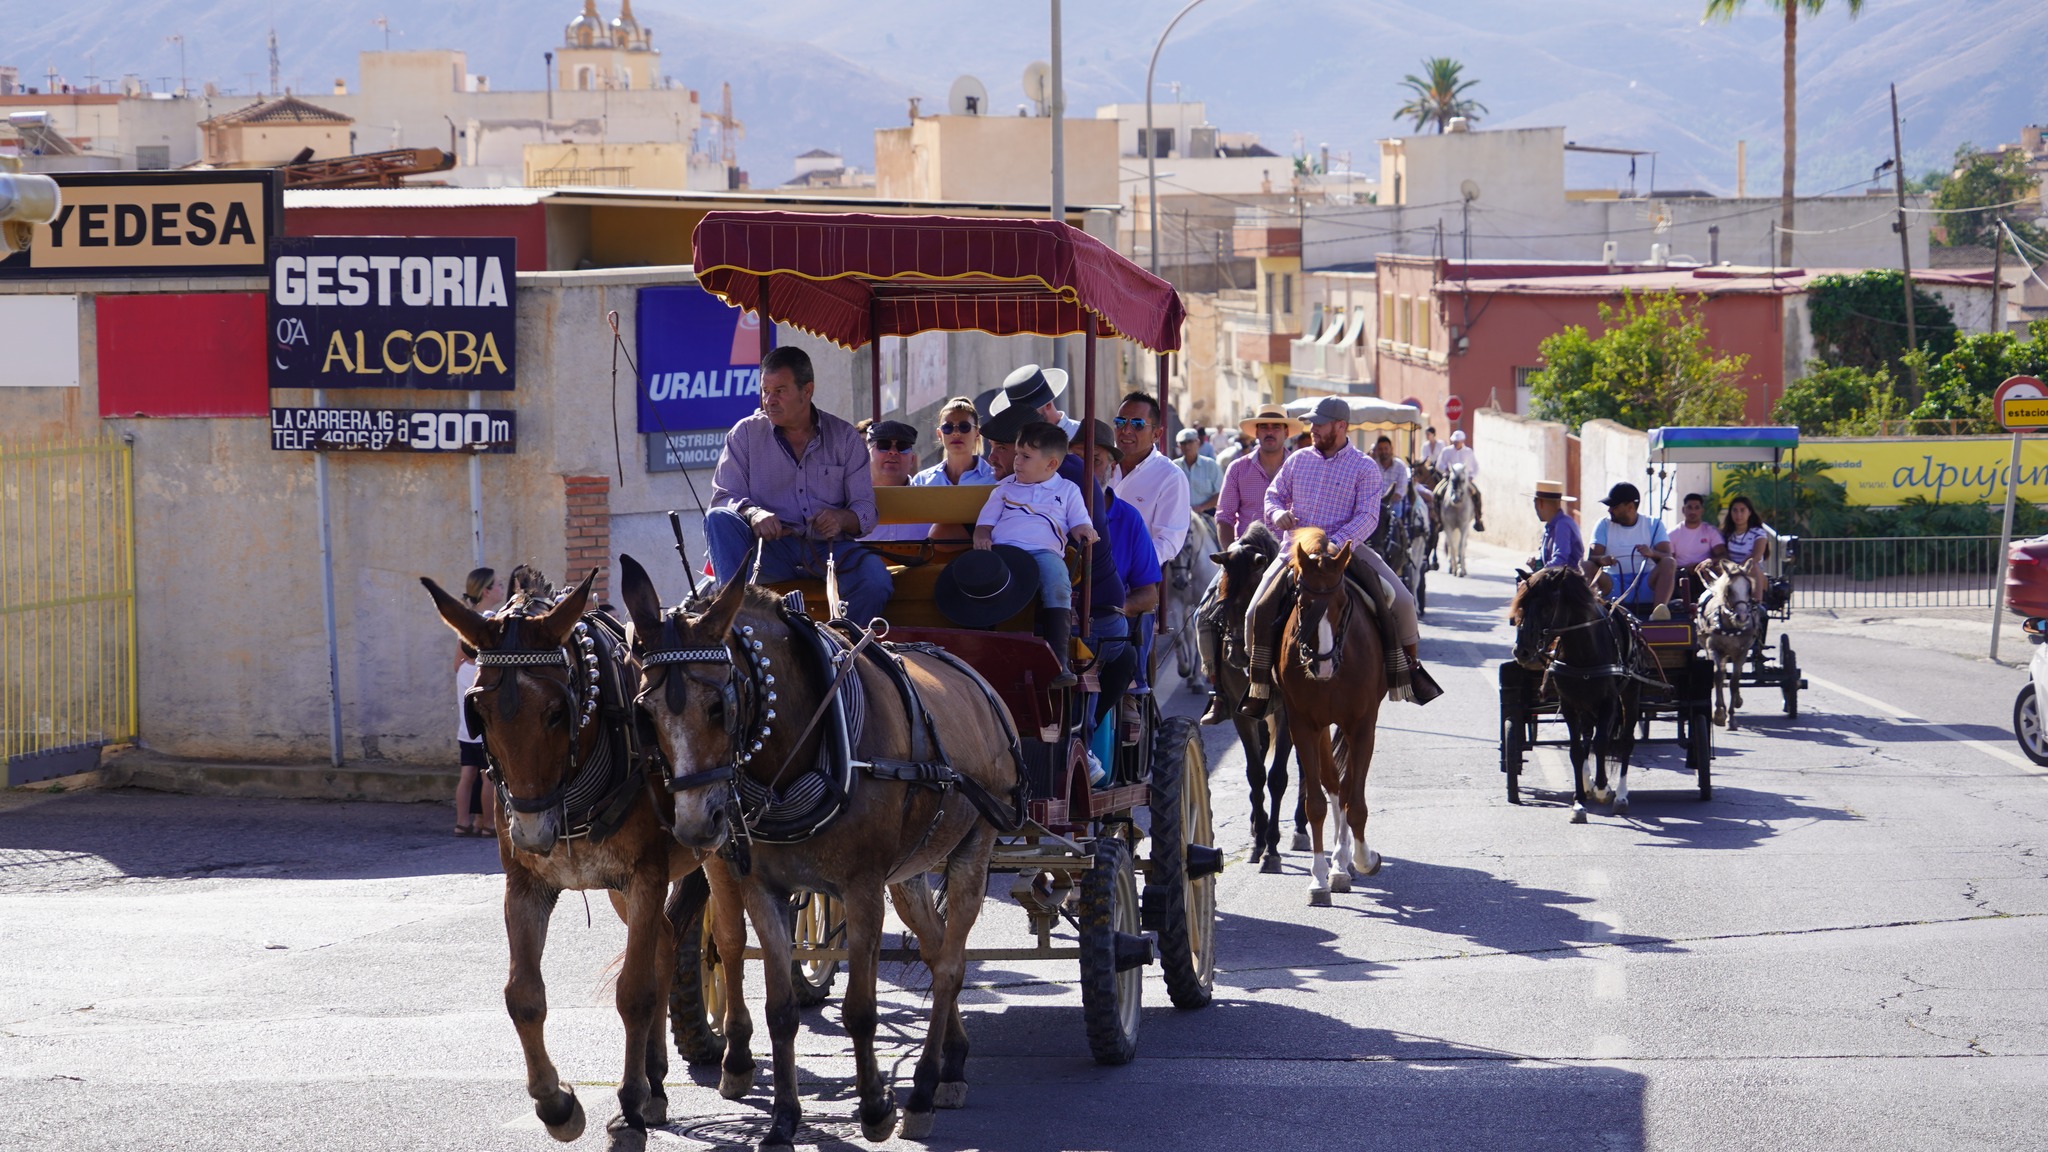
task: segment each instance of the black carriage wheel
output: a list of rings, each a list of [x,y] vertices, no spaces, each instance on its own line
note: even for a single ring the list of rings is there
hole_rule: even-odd
[[[1500,768],[1505,776],[1508,801],[1512,804],[1520,804],[1519,777],[1525,748],[1533,743],[1529,731],[1533,717],[1533,701],[1525,707],[1526,676],[1511,662],[1504,662],[1498,670],[1501,735],[1500,744]]]
[[[1696,708],[1692,710],[1691,732],[1687,747],[1688,766],[1695,772],[1700,799],[1704,801],[1712,799],[1712,778],[1713,740],[1711,719],[1708,709]]]
[[[1502,756],[1502,767],[1506,777],[1506,787],[1508,803],[1521,804],[1519,781],[1523,757],[1521,722],[1515,718],[1503,719]]]
[[[1214,836],[1204,748],[1193,717],[1173,717],[1154,730],[1150,774],[1151,866],[1143,900],[1149,910],[1155,907],[1161,969],[1171,1001],[1180,1009],[1205,1007],[1212,998],[1214,974],[1215,879],[1213,873],[1190,879],[1188,863],[1189,846],[1212,847]]]
[[[1143,972],[1141,964],[1118,971],[1119,944],[1128,950],[1134,940],[1141,943],[1139,896],[1131,852],[1121,836],[1109,832],[1093,842],[1093,867],[1081,876],[1077,912],[1081,951],[1080,968],[1083,1015],[1090,1050],[1098,1063],[1112,1066],[1127,1063],[1135,1056],[1141,1015]]]
[[[1784,709],[1785,715],[1795,720],[1798,716],[1798,697],[1800,685],[1800,675],[1796,657],[1788,636],[1781,635],[1777,642]]]
[[[836,899],[822,893],[807,893],[792,914],[792,942],[795,947],[828,948],[845,945],[845,911]],[[792,980],[799,1006],[814,1007],[824,1004],[831,996],[841,964],[836,960],[804,961],[792,958]]]
[[[708,883],[700,871],[684,878],[679,897],[687,914],[677,933],[676,969],[669,996],[669,1013],[672,1036],[678,1053],[692,1065],[716,1065],[724,1058],[726,1044],[722,1031],[725,1006],[723,975],[711,937],[712,912]]]

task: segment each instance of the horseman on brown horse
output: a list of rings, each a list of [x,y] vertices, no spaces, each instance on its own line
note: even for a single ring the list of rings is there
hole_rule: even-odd
[[[1278,679],[1302,772],[1315,853],[1311,902],[1326,903],[1330,892],[1348,890],[1352,873],[1349,849],[1354,835],[1362,845],[1365,819],[1363,787],[1381,697],[1426,703],[1441,692],[1418,663],[1419,630],[1413,596],[1367,543],[1379,520],[1386,481],[1384,472],[1348,441],[1350,406],[1341,396],[1322,400],[1310,416],[1312,447],[1289,456],[1265,496],[1267,520],[1275,529],[1301,536],[1266,570],[1245,623],[1251,686],[1242,711],[1262,715]],[[1345,818],[1339,831],[1341,880],[1330,876],[1322,844],[1323,791],[1337,795]],[[1345,766],[1339,773],[1329,736],[1337,728]],[[1283,622],[1280,667],[1275,667],[1274,642]]]

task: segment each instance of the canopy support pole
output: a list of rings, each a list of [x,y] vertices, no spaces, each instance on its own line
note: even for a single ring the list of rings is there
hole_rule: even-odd
[[[870,299],[870,326],[871,338],[869,343],[870,365],[871,416],[877,422],[882,418],[881,389],[880,340],[879,305]]]
[[[773,349],[772,327],[768,315],[770,276],[756,276],[758,292],[757,316],[759,323],[759,345],[761,356],[764,361]]]
[[[1097,335],[1092,321],[1088,327],[1084,344],[1085,363],[1084,374],[1084,411],[1081,435],[1084,493],[1088,501],[1091,524],[1101,520],[1100,490],[1095,473],[1096,422],[1096,349]],[[1092,638],[1092,568],[1094,553],[1093,545],[1082,548],[1082,576],[1080,606],[1082,634],[1084,638]]]

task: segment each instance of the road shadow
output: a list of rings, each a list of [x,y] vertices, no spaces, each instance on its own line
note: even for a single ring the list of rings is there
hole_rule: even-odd
[[[500,874],[495,840],[450,836],[453,805],[405,804],[194,796],[131,789],[80,792],[0,814],[0,842],[12,850],[0,864],[0,892],[77,890],[133,878],[156,879],[217,878],[369,879],[433,875]]]
[[[1804,802],[1808,798],[1759,789],[1730,787],[1724,779],[1716,779],[1712,799],[1701,801],[1691,776],[1659,774],[1646,780],[1637,765],[1630,772],[1630,813],[1616,817],[1607,805],[1588,804],[1592,824],[1624,827],[1647,835],[1646,846],[1714,850],[1740,850],[1754,847],[1779,834],[1789,825],[1823,821],[1852,821],[1862,817],[1840,809]],[[1572,799],[1571,792],[1531,789],[1526,771],[1522,785],[1523,807],[1552,809],[1545,817],[1562,821]]]
[[[1353,901],[1363,897],[1358,911],[1366,919],[1468,941],[1477,949],[1558,958],[1568,957],[1574,948],[1597,945],[1629,944],[1644,952],[1680,952],[1685,950],[1654,937],[1617,933],[1608,923],[1580,915],[1576,908],[1598,904],[1593,897],[1525,885],[1481,869],[1394,859],[1376,876],[1354,883]],[[1344,904],[1348,897],[1338,896],[1332,899]]]

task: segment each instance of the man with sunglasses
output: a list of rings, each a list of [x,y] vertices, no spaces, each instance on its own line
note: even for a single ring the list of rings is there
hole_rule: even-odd
[[[911,470],[915,463],[917,430],[909,424],[895,420],[869,420],[860,421],[856,426],[863,434],[869,450],[871,480],[875,488],[908,486],[912,484]],[[865,541],[911,541],[927,539],[932,526],[927,523],[879,524],[861,538]]]
[[[1137,510],[1145,522],[1162,568],[1177,558],[1188,536],[1191,513],[1188,476],[1156,449],[1162,416],[1157,400],[1141,390],[1124,395],[1114,422],[1115,437],[1122,459],[1109,483],[1120,498]]]

